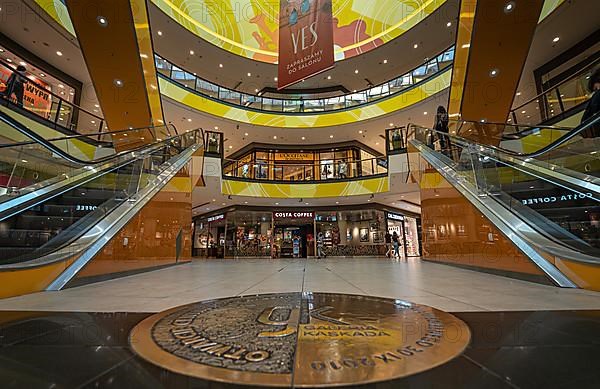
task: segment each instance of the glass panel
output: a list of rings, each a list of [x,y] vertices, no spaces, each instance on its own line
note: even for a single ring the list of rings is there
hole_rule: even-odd
[[[170,62],[157,56],[155,56],[155,61],[156,67],[158,72],[166,76],[166,77],[170,77],[171,70],[172,66]]]
[[[282,112],[283,110],[283,102],[282,100],[266,98],[263,98],[262,107],[263,110],[268,111]]]
[[[286,112],[301,112],[302,107],[303,105],[301,100],[284,100],[283,103],[283,111]]]
[[[360,92],[358,93],[354,93],[346,96],[346,103],[347,107],[355,106],[358,105],[363,104],[367,102],[367,96],[366,92]]]
[[[220,89],[219,92],[219,99],[223,101],[238,105],[240,104],[240,100],[241,94],[238,92],[226,89]]]
[[[219,87],[216,85],[202,79],[198,78],[196,84],[196,90],[201,93],[208,96],[215,98],[219,98]]]
[[[194,89],[195,87],[195,83],[196,77],[192,74],[185,71],[173,65],[172,69],[172,73],[171,78],[181,84],[189,88]]]
[[[323,100],[305,100],[304,103],[304,112],[320,112],[324,110],[324,104]]]

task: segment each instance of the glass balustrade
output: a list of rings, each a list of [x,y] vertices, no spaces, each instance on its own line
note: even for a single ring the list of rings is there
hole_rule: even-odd
[[[254,95],[239,92],[210,82],[201,78],[196,75],[181,68],[155,53],[155,59],[157,70],[159,74],[171,80],[204,96],[230,104],[261,111],[293,113],[304,113],[327,112],[346,109],[369,103],[396,94],[414,86],[426,80],[451,66],[454,58],[454,47],[450,47],[418,67],[392,80],[362,91],[353,92],[345,95],[318,99],[304,98],[285,99]]]

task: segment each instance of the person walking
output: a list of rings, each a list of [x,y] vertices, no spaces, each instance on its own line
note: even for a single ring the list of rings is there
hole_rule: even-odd
[[[7,82],[7,91],[6,95],[9,100],[12,94],[16,95],[15,96],[16,103],[19,107],[23,107],[24,86],[28,81],[26,74],[26,68],[22,65],[18,65],[15,71],[14,70]]]
[[[324,257],[323,249],[324,239],[323,232],[319,232],[317,236],[317,258],[320,259],[323,257]]]
[[[391,235],[388,230],[385,235],[385,241],[386,251],[385,255],[387,258],[391,258],[392,256],[392,235]]]
[[[394,231],[392,236],[393,248],[393,254],[394,258],[398,259],[399,257],[399,236],[396,231]]]
[[[448,136],[443,134],[448,134],[449,130],[448,125],[449,121],[449,117],[446,109],[442,106],[438,106],[434,124],[433,129],[438,132],[434,134],[440,139],[440,148],[443,154],[449,156],[450,146],[450,140]]]

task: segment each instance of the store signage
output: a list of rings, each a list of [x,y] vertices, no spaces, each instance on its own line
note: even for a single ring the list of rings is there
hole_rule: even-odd
[[[280,1],[278,81],[278,89],[282,89],[333,67],[334,63],[333,23],[332,16],[332,0],[284,0]]]
[[[303,211],[295,211],[293,212],[273,212],[273,219],[275,220],[288,219],[309,219],[313,220],[315,215],[314,216],[314,212],[310,211],[306,212],[307,211],[301,212]]]
[[[530,198],[523,199],[521,200],[524,205],[545,204],[555,203],[560,202],[575,200],[589,198],[593,197],[593,193],[586,193],[584,194],[567,194],[554,196],[550,196]]]
[[[313,153],[293,152],[287,152],[283,153],[281,152],[275,154],[275,159],[279,161],[307,161],[305,160],[313,161]]]
[[[208,218],[207,221],[208,223],[220,220],[223,220],[225,217],[224,213],[219,215],[213,216]]]
[[[76,207],[76,211],[93,211],[97,209],[99,207],[92,205],[85,205],[77,204]]]
[[[24,85],[23,104],[25,108],[47,119],[50,117],[51,100],[51,96],[49,92],[50,86],[46,83],[39,79],[31,80]],[[5,66],[0,66],[0,81],[7,87],[8,80],[13,71]]]
[[[387,218],[393,220],[397,220],[402,221],[404,220],[404,216],[392,213],[387,213]]]

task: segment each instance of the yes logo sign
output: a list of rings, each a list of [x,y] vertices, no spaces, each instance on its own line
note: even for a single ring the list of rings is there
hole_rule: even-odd
[[[334,63],[333,29],[332,18],[332,7],[331,0],[280,0],[279,51],[278,80],[278,89],[282,89],[333,67]]]

